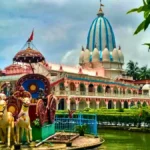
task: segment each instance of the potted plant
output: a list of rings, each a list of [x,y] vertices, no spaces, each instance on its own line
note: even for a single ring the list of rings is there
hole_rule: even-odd
[[[87,129],[87,125],[85,124],[81,125],[77,125],[75,129],[79,134],[80,136],[84,136],[84,134]]]

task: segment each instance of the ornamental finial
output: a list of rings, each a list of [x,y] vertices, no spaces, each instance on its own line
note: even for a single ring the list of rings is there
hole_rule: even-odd
[[[103,6],[104,8],[104,6],[101,1],[101,0],[100,1],[100,8],[97,14],[99,16],[103,16],[104,14],[102,8]]]

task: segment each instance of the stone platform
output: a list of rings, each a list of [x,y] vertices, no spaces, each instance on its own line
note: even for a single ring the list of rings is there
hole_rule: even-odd
[[[103,145],[104,140],[99,138],[95,138],[95,137],[90,135],[86,135],[84,136],[80,136],[75,139],[72,141],[72,145],[71,147],[67,147],[65,143],[56,143],[48,142],[48,141],[44,143],[38,147],[35,147],[36,143],[34,142],[33,142],[29,145],[23,145],[21,146],[21,150],[46,150],[44,149],[49,150],[77,150],[81,149],[85,148],[83,149],[89,148],[87,149],[100,146],[102,143]],[[2,149],[3,150],[3,149],[8,150],[14,150],[14,146],[10,147],[12,148],[7,148],[5,145],[1,144],[0,145],[0,150]]]

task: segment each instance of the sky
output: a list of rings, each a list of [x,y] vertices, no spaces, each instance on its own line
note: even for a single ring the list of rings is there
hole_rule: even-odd
[[[78,63],[81,47],[86,45],[87,38],[88,32],[92,22],[95,18],[100,6],[99,0],[12,0],[1,0],[0,9],[0,68],[2,69],[11,64],[12,64],[12,59],[19,50],[21,50],[23,46],[29,37],[34,27],[34,38],[33,42],[36,47],[45,57],[48,62],[61,64],[72,65],[77,65]],[[142,0],[102,0],[102,3],[105,5],[103,9],[105,16],[109,21],[113,29],[115,35],[116,41],[117,46],[121,46],[125,59],[125,64],[130,60],[138,62],[140,66],[148,65],[149,63],[150,54],[147,47],[142,45],[142,44],[146,42],[150,42],[149,30],[148,30],[137,35],[133,35],[136,28],[143,20],[143,16],[135,13],[127,15],[126,12],[133,8],[138,7],[142,4]]]

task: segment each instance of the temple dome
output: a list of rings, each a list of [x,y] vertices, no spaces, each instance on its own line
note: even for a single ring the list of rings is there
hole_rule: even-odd
[[[115,48],[112,52],[113,63],[114,62],[119,62],[119,57],[118,50]]]
[[[98,62],[100,60],[99,57],[99,52],[97,48],[95,48],[92,54],[92,62]]]
[[[106,61],[110,61],[110,54],[107,48],[105,48],[102,53],[102,57],[103,59],[101,60]]]
[[[87,48],[84,53],[84,55],[83,59],[84,63],[86,63],[90,62],[90,52]]]
[[[104,12],[103,14],[101,7],[97,15],[99,16],[93,20],[95,21],[93,21],[88,34],[87,41],[87,46],[90,51],[93,51],[96,43],[98,49],[100,50],[98,51],[102,51],[105,47],[106,45],[109,51],[112,51],[116,46],[116,45],[114,33],[110,23],[109,23],[108,19],[104,17]]]

